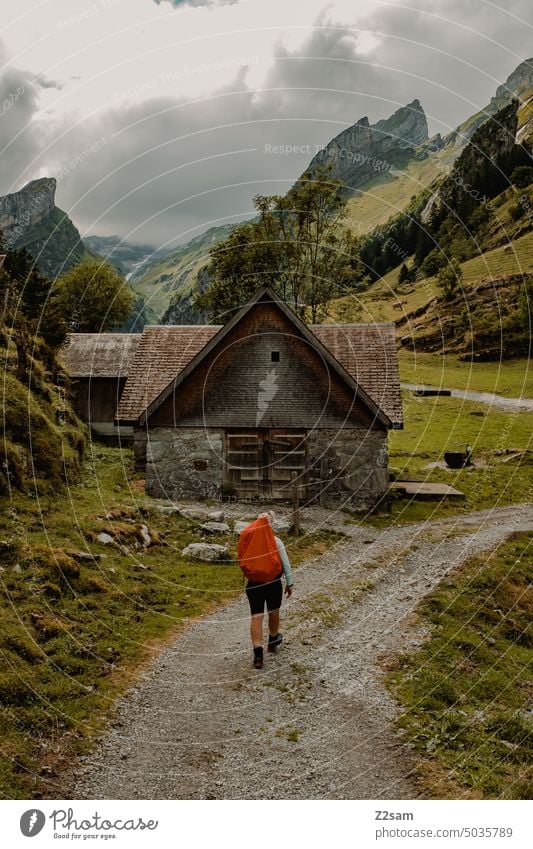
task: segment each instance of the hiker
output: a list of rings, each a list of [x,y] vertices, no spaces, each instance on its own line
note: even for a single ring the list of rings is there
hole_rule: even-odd
[[[241,568],[247,580],[246,593],[249,601],[251,613],[251,636],[254,656],[253,661],[254,668],[261,669],[263,665],[263,623],[265,603],[268,611],[269,636],[268,641],[268,652],[274,652],[284,639],[279,631],[279,615],[283,594],[281,575],[285,575],[285,593],[289,598],[292,593],[293,585],[292,568],[283,542],[274,535],[271,524],[274,517],[274,513],[261,513],[256,520],[241,531],[238,547],[238,557]]]

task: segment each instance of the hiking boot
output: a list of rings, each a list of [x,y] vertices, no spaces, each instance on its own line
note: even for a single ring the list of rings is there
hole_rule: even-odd
[[[263,669],[263,647],[255,647],[254,650],[253,668],[258,669]]]
[[[268,652],[275,652],[276,648],[282,643],[283,637],[281,633],[279,633],[275,636],[269,636],[268,645]]]

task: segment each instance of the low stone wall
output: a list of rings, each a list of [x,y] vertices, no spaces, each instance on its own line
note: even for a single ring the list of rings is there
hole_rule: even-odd
[[[343,504],[354,509],[367,510],[372,508],[388,490],[388,466],[387,433],[380,431],[369,431],[365,429],[337,429],[335,430],[315,430],[309,433],[309,492],[311,500],[327,506],[339,506]]]
[[[135,468],[139,471],[144,471],[146,468],[146,455],[147,435],[146,428],[134,427],[133,432],[133,444]]]
[[[327,429],[310,431],[309,436],[309,502],[336,507],[343,505],[361,511],[371,509],[388,490],[387,445],[387,433],[362,429]],[[224,429],[191,427],[187,428],[152,428],[146,441],[146,492],[154,497],[203,499],[220,497],[224,470]],[[146,432],[138,431],[136,451],[141,453]]]
[[[152,496],[176,499],[184,498],[201,499],[218,497],[223,479],[223,429],[207,429],[199,428],[154,428],[149,431],[146,446],[146,492]]]

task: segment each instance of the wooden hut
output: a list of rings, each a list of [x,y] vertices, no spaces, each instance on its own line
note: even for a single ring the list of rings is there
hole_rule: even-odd
[[[379,501],[388,490],[387,451],[388,429],[403,427],[399,376],[393,323],[306,326],[270,289],[262,288],[225,326],[169,326],[145,328],[134,355],[118,407],[117,424],[133,428],[137,461],[145,464],[147,493],[173,499],[234,497],[255,500],[288,499],[296,480],[302,501],[326,503],[347,503],[365,510]]]
[[[115,421],[116,411],[141,334],[113,333],[70,333],[61,351],[60,359],[71,380],[71,392],[75,409],[81,419],[89,425],[93,433],[106,438],[131,437],[133,433],[133,426],[124,426],[118,432]]]

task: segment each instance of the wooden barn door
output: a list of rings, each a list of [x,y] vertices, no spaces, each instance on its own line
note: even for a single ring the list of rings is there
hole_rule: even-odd
[[[226,461],[225,465],[226,483],[238,498],[257,498],[265,494],[264,489],[264,469],[265,461],[264,454],[265,450],[262,432],[258,431],[250,431],[246,432],[226,432]]]
[[[280,500],[288,500],[292,499],[293,476],[295,475],[298,486],[301,500],[305,500],[307,496],[307,436],[305,431],[298,432],[284,429],[272,429],[268,433],[270,460],[269,472],[270,484],[270,493],[273,499]]]
[[[293,431],[285,429],[261,429],[245,431],[227,431],[226,436],[226,483],[238,498],[270,498],[278,500],[289,500],[292,496],[292,474],[295,473],[300,490],[300,497],[303,501],[307,496],[307,434],[303,431]]]

